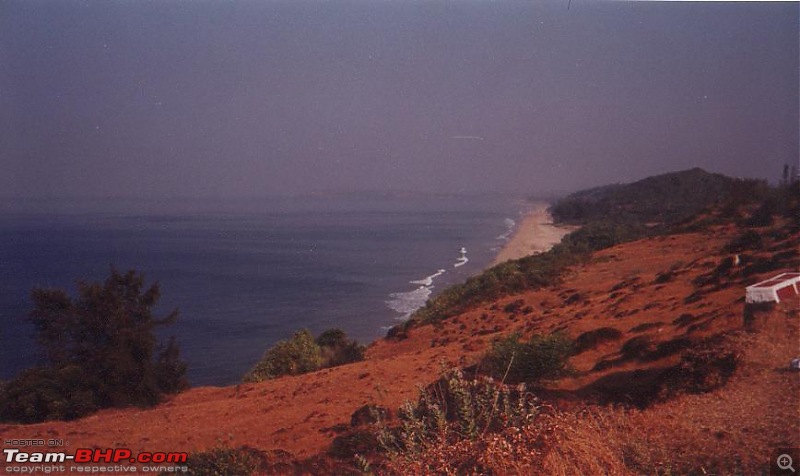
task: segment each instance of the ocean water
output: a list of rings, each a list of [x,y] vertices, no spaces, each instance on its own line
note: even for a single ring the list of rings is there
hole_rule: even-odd
[[[316,333],[337,326],[364,344],[385,334],[388,328],[406,318],[431,295],[482,270],[508,238],[525,203],[513,197],[481,196],[404,196],[375,194],[363,196],[212,201],[194,200],[152,202],[130,201],[0,201],[0,379],[5,379],[38,361],[31,328],[24,318],[31,308],[29,297],[32,287],[58,287],[74,293],[76,280],[103,280],[113,265],[121,270],[135,269],[144,273],[148,283],[158,281],[163,292],[157,311],[163,314],[177,307],[181,313],[177,323],[162,332],[177,337],[192,385],[225,385],[235,383],[277,341],[291,336],[298,329],[307,328]]]

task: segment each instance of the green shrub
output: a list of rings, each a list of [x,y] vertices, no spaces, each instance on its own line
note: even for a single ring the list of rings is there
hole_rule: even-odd
[[[285,375],[296,375],[313,371],[319,369],[323,361],[321,349],[309,331],[304,329],[295,333],[291,339],[279,341],[276,345],[268,350],[262,359],[244,378],[244,382],[256,382],[274,378]]]
[[[521,342],[517,333],[494,342],[491,349],[485,354],[479,367],[489,375],[497,379],[502,379],[511,384],[524,382],[531,383],[562,377],[571,371],[567,361],[573,353],[573,342],[566,336],[557,333],[549,335],[536,335],[526,342]]]
[[[246,382],[256,382],[275,378],[285,375],[297,375],[314,371],[325,368],[363,360],[365,348],[353,340],[348,339],[345,333],[339,329],[331,329],[323,332],[316,340],[309,331],[305,329],[295,333],[291,339],[280,341],[267,351],[264,356],[248,374],[242,379]]]

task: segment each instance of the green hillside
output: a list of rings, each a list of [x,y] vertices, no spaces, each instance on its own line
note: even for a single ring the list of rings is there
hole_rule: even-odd
[[[763,181],[749,179],[745,180],[732,178],[719,174],[711,173],[699,168],[649,177],[633,183],[603,186],[574,193],[558,201],[551,209],[554,219],[561,223],[584,224],[597,221],[609,221],[635,223],[672,223],[691,217],[713,205],[733,200],[742,203],[763,198],[769,190],[768,185]]]

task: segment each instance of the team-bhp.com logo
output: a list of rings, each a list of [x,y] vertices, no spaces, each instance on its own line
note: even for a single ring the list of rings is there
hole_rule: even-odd
[[[134,454],[131,450],[125,448],[107,449],[77,449],[74,454],[70,454],[62,452],[25,452],[18,449],[9,448],[3,450],[6,463],[62,463],[66,462],[85,463],[162,463],[175,464],[186,463],[188,456],[187,452],[142,452]]]
[[[165,464],[170,465],[185,464],[189,454],[184,452],[157,452],[151,453],[145,452],[135,453],[126,448],[91,449],[87,448],[79,448],[73,453],[58,452],[54,451],[38,452],[23,451],[16,448],[4,448],[5,464],[21,464],[28,465],[33,464],[50,465],[66,463],[93,464],[101,463],[114,465],[127,464]],[[30,470],[25,472],[35,472]],[[116,471],[126,471],[121,469]]]

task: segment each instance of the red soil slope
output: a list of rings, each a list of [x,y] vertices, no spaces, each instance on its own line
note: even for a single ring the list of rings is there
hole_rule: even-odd
[[[755,454],[779,443],[800,444],[797,396],[800,390],[797,375],[777,370],[799,355],[797,300],[759,316],[755,333],[743,333],[744,286],[797,267],[798,234],[773,238],[765,236],[765,248],[751,253],[751,257],[769,257],[789,249],[788,258],[773,270],[743,275],[744,269],[735,268],[719,281],[698,285],[701,276],[709,276],[730,253],[722,252],[724,246],[743,231],[732,225],[695,233],[667,236],[625,244],[596,253],[590,263],[570,269],[560,284],[489,303],[438,324],[414,328],[403,341],[378,340],[369,348],[366,361],[309,374],[226,388],[203,387],[191,389],[152,409],[107,410],[77,421],[0,426],[0,438],[61,438],[72,447],[127,447],[135,451],[197,451],[219,446],[246,445],[265,450],[283,449],[302,459],[325,451],[339,430],[336,425],[349,424],[351,413],[369,402],[396,409],[403,401],[416,398],[418,386],[435,380],[444,366],[475,364],[494,338],[517,331],[526,334],[562,331],[574,338],[604,327],[620,331],[618,338],[586,342],[586,349],[571,360],[578,374],[550,387],[542,393],[566,410],[592,402],[629,400],[651,406],[626,417],[626,433],[643,435],[655,448],[694,451],[721,449]],[[650,392],[661,371],[679,363],[681,352],[708,337],[731,333],[730,342],[744,357],[742,366],[726,386],[710,394],[681,396],[661,403]]]

